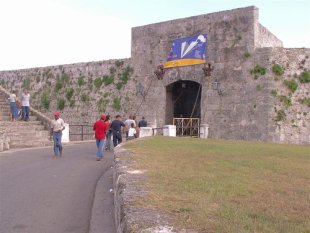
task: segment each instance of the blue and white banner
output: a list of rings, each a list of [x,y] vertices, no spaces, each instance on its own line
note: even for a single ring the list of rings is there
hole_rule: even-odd
[[[183,38],[175,39],[173,42],[171,50],[167,60],[165,64],[164,63],[164,68],[169,68],[181,66],[185,66],[198,64],[202,64],[206,63],[207,44],[206,43],[207,39],[207,35],[205,34],[201,34],[199,35]]]

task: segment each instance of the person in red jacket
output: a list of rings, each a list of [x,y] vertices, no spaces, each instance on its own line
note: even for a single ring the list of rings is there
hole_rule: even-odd
[[[97,148],[97,161],[99,161],[102,159],[103,155],[103,150],[105,142],[106,133],[109,127],[109,125],[106,121],[105,123],[106,115],[102,114],[100,118],[100,120],[96,121],[93,127],[93,129],[95,132],[95,136]]]

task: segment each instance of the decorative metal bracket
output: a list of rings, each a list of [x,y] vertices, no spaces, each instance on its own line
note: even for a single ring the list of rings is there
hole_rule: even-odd
[[[214,82],[212,82],[211,86],[212,84],[212,89],[217,91],[218,93],[218,95],[223,96],[224,94],[224,89],[222,87],[220,82],[216,81]]]
[[[163,65],[159,65],[158,67],[157,65],[157,69],[154,71],[154,73],[156,76],[158,80],[162,80],[164,76],[165,72],[164,67]]]
[[[206,65],[202,68],[203,72],[204,72],[205,76],[211,76],[211,72],[213,71],[214,67],[210,65],[212,64],[208,63],[208,67],[206,67]]]
[[[140,83],[139,82],[136,86],[136,92],[137,96],[139,93],[143,98],[143,100],[146,96],[146,91],[144,91],[144,86]]]

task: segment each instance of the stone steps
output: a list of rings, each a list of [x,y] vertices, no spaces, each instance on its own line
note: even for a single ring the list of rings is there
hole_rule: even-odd
[[[23,148],[36,147],[51,146],[53,145],[52,141],[47,140],[43,141],[44,140],[38,141],[34,141],[30,139],[28,141],[24,139],[22,140],[11,140],[10,143],[10,147],[13,148]]]
[[[52,146],[53,144],[50,138],[50,133],[48,129],[47,131],[41,121],[38,121],[36,116],[29,115],[29,121],[25,121],[19,120],[13,122],[11,121],[10,112],[9,102],[6,96],[0,93],[0,129],[4,131],[8,139],[9,137],[9,148],[24,148],[33,147]]]
[[[48,138],[50,136],[50,132],[49,132],[46,130],[37,130],[31,129],[33,130],[27,130],[19,131],[21,130],[15,131],[9,131],[11,130],[6,131],[7,135],[12,139],[12,137],[17,138],[29,138],[33,137],[42,138]]]
[[[0,126],[7,127],[19,127],[28,126],[41,125],[41,122],[39,121],[35,120],[33,121],[26,121],[28,122],[22,121],[17,121],[13,122],[9,121],[0,121]]]
[[[10,115],[0,115],[0,120],[3,121],[11,121],[11,119]],[[34,116],[29,116],[29,121],[35,121],[37,118]]]

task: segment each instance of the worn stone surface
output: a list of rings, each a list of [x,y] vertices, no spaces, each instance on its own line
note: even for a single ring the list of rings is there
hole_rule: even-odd
[[[310,70],[309,59],[309,49],[288,49],[282,48],[282,42],[266,28],[259,23],[259,10],[255,7],[247,7],[237,9],[174,20],[132,28],[132,36],[131,59],[125,59],[83,63],[12,71],[0,71],[0,83],[9,90],[15,89],[19,90],[30,82],[33,106],[40,108],[44,111],[42,107],[42,96],[45,91],[50,99],[50,105],[47,114],[55,110],[60,99],[65,99],[65,107],[61,112],[64,119],[70,124],[92,124],[103,111],[113,115],[120,114],[126,118],[130,114],[136,114],[138,119],[145,116],[150,125],[158,127],[172,123],[173,113],[173,102],[168,89],[178,81],[186,80],[201,84],[201,124],[209,124],[209,138],[215,138],[234,139],[309,144],[310,129],[309,125],[309,106],[300,103],[300,98],[309,98],[309,83],[302,84],[298,80],[298,75],[305,70]],[[162,65],[166,59],[174,39],[200,34],[207,34],[207,62],[212,64],[214,68],[210,76],[205,76],[202,69],[205,65],[200,65],[172,68],[166,70],[163,80],[159,80],[155,77],[154,72],[158,65]],[[292,105],[285,108],[279,98],[271,95],[271,90],[277,90],[278,94],[287,96],[291,99]],[[298,90],[290,94],[283,81],[294,79],[298,82]],[[95,79],[105,76],[113,77],[113,83],[107,85],[103,84],[97,89]],[[284,69],[284,73],[280,78],[276,78],[272,71],[273,64],[280,64]],[[250,74],[257,64],[267,69],[266,75]],[[275,115],[280,110],[285,111],[286,116],[285,120],[275,121]],[[57,82],[67,75],[70,79],[56,92]],[[122,82],[127,66],[133,69],[126,82]],[[70,100],[66,96],[71,87],[75,92]],[[85,82],[82,86],[78,81],[82,76]],[[218,91],[214,87],[214,83],[218,83]]]
[[[156,210],[150,209],[135,204],[148,193],[141,185],[142,182],[146,177],[145,171],[135,170],[132,166],[134,163],[134,155],[128,151],[120,147],[114,149],[114,172],[113,176],[114,184],[114,199],[116,228],[118,233],[127,232],[160,232],[156,229],[164,228],[169,229],[173,229],[173,227],[169,226],[169,217],[161,213]]]

